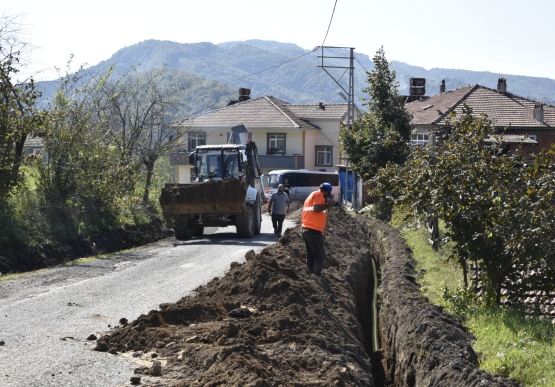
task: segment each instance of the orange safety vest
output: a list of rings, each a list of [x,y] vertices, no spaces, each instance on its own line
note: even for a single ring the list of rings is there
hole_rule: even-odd
[[[314,204],[318,204],[325,205],[326,203],[323,193],[319,191],[316,191],[311,193],[305,201],[304,204],[302,216],[302,227],[303,227],[323,232],[326,224],[327,213],[323,211],[318,213],[314,212]]]

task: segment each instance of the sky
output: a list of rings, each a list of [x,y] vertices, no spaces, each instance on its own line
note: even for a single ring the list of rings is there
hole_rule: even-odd
[[[109,58],[120,49],[148,39],[168,40],[183,43],[241,41],[251,39],[271,40],[296,44],[305,49],[311,49],[322,44],[331,18],[331,25],[324,45],[354,48],[359,52],[372,56],[383,45],[387,58],[426,68],[462,69],[507,74],[555,78],[555,22],[555,1],[551,0],[387,0],[213,0],[149,1],[97,0],[93,1],[57,0],[4,0],[0,6],[0,15],[22,15],[21,38],[36,47],[23,58],[29,63],[28,71],[38,80],[55,79],[54,67],[64,68],[72,53],[74,67],[83,64],[94,65]]]

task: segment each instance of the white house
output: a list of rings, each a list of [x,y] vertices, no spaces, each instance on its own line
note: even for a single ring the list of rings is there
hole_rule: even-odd
[[[178,126],[181,135],[180,152],[172,155],[172,164],[177,165],[180,184],[189,182],[191,167],[188,163],[188,154],[198,145],[227,143],[232,127],[243,124],[247,129],[251,140],[257,144],[263,167],[265,173],[278,169],[334,170],[335,165],[340,164],[339,137],[341,123],[346,121],[348,104],[326,104],[294,105],[270,96],[264,96],[256,99],[250,99],[193,117],[185,121]]]

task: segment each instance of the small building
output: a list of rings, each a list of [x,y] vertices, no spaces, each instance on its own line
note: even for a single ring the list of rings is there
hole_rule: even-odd
[[[431,142],[433,130],[439,128],[447,127],[447,121],[451,112],[460,115],[464,105],[470,107],[475,115],[486,114],[493,124],[497,134],[502,135],[502,140],[507,150],[519,146],[525,154],[537,152],[541,149],[548,149],[555,141],[555,106],[548,105],[515,95],[507,91],[507,84],[505,78],[499,78],[497,89],[493,89],[479,85],[472,85],[445,92],[445,83],[441,85],[440,94],[407,103],[405,107],[413,115],[412,126],[417,130],[413,137],[413,143],[420,144],[427,144]]]
[[[23,148],[24,149],[23,153],[25,157],[41,157],[44,163],[47,163],[48,159],[48,154],[45,150],[45,142],[43,138],[39,137],[30,137],[25,140]]]

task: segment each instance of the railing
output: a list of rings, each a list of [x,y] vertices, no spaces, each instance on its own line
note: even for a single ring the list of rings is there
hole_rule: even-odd
[[[285,155],[260,155],[260,157],[263,168],[278,169],[304,169],[305,167],[304,156],[298,155],[287,156]]]

